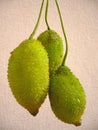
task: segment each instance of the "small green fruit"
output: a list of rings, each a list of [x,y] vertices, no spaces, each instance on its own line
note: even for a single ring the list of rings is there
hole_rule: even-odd
[[[13,94],[18,102],[20,104],[29,111],[32,115],[36,115],[38,112],[39,108],[43,102],[46,96],[48,91],[49,81],[49,63],[47,53],[43,46],[42,45],[38,40],[25,40],[12,52],[9,60],[8,69],[8,78],[11,89],[13,93]]]
[[[73,124],[77,126],[81,124],[81,117],[84,111],[86,103],[86,100],[85,93],[82,86],[79,81],[73,74],[68,67],[62,66],[58,69],[58,70],[56,74],[52,77],[50,83],[49,96],[52,109],[56,116],[61,120],[66,123]]]
[[[51,30],[47,30],[45,31],[39,35],[38,40],[40,40],[43,45],[47,51],[48,53],[49,59],[49,63],[50,75],[53,75],[55,72],[60,66],[62,62],[63,58],[63,43],[61,38],[55,31]]]

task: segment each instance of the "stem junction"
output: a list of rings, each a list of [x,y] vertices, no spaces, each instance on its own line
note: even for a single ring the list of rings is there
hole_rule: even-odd
[[[39,15],[35,26],[33,31],[30,36],[29,39],[33,39],[34,36],[38,27],[40,20],[43,8],[44,2],[44,0],[42,0],[42,3],[40,9]]]

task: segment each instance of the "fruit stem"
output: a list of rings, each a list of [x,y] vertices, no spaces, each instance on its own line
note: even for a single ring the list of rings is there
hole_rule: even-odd
[[[29,39],[33,39],[33,35],[34,36],[36,31],[39,24],[42,12],[44,3],[44,0],[42,0],[42,3],[40,9],[39,15],[35,26],[33,31],[30,36]]]
[[[48,23],[47,16],[48,12],[49,0],[47,0],[46,7],[45,16],[45,20],[47,27],[48,30],[50,30],[50,28]]]
[[[61,13],[58,2],[56,1],[58,0],[55,0],[55,1],[57,8],[60,19],[62,29],[65,40],[66,48],[65,54],[63,59],[62,66],[64,65],[68,54],[68,43],[67,38],[64,27],[62,18]]]

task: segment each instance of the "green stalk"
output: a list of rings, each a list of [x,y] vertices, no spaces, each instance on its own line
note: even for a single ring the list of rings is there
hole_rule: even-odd
[[[58,0],[55,0],[55,1],[59,15],[62,29],[65,40],[66,48],[65,54],[63,59],[62,66],[64,65],[68,54],[68,43],[67,38],[64,27],[62,18],[61,13],[58,2],[56,1]]]
[[[45,13],[45,20],[47,27],[48,30],[50,30],[50,29],[47,18],[48,12],[49,0],[47,0]]]
[[[29,39],[33,39],[34,36],[38,27],[40,20],[43,8],[44,2],[44,0],[42,0],[42,3],[40,9],[39,15],[34,29],[29,38]]]

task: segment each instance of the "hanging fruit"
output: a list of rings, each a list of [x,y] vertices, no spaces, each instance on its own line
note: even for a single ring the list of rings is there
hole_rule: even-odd
[[[49,81],[49,63],[47,51],[45,49],[42,45],[41,42],[33,38],[34,35],[39,22],[44,2],[44,0],[42,2],[42,3],[39,16],[38,19],[38,21],[32,34],[29,38],[21,43],[18,47],[13,50],[9,59],[8,70],[8,80],[10,85],[11,91],[12,89],[13,94],[18,102],[20,104],[29,111],[32,115],[36,115],[41,105],[44,101],[48,91]]]
[[[37,29],[41,16],[44,3],[44,0],[42,0],[42,2],[37,22],[34,29],[32,33],[27,40],[25,40],[17,47],[11,52],[11,55],[9,59],[8,68],[8,79],[10,87],[18,103],[25,108],[33,115],[35,116],[38,112],[41,105],[44,101],[46,97],[47,94],[49,94],[49,99],[51,106],[52,109],[57,118],[66,123],[72,124],[77,126],[81,125],[81,118],[84,112],[86,104],[86,95],[83,87],[78,78],[72,73],[70,69],[65,63],[67,58],[68,52],[68,43],[65,31],[61,14],[58,2],[55,0],[60,20],[63,33],[65,40],[66,50],[64,55],[63,52],[63,42],[61,37],[54,29],[50,29],[47,18],[48,12],[48,10],[49,0],[47,0],[46,6],[45,17],[45,21],[47,28],[45,31],[40,33],[37,39],[34,39],[34,35]]]

